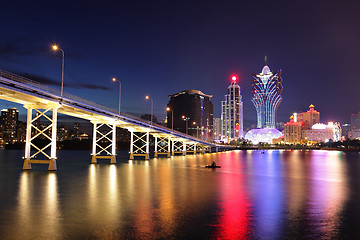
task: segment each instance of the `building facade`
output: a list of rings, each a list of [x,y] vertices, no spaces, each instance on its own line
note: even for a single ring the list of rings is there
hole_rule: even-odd
[[[308,141],[315,142],[326,142],[330,140],[335,141],[340,141],[341,139],[341,128],[339,123],[336,123],[330,122],[326,125],[321,123],[317,123],[312,126],[310,130],[306,130],[304,131],[305,135],[305,139]]]
[[[232,76],[232,81],[227,89],[227,93],[225,96],[225,101],[221,101],[221,140],[225,142],[229,142],[229,141],[238,139],[239,138],[243,138],[244,134],[243,133],[243,106],[242,97],[240,93],[240,87],[235,80],[237,80],[236,76]]]
[[[311,104],[308,111],[299,113],[296,114],[297,122],[303,122],[305,130],[306,129],[311,129],[311,127],[315,124],[320,123],[320,112],[314,109],[314,105],[312,104]]]
[[[265,60],[265,65],[262,70],[261,74],[254,74],[253,77],[252,88],[252,92],[253,96],[251,101],[252,101],[256,109],[257,113],[257,128],[275,128],[276,118],[276,114],[278,107],[282,100],[281,93],[283,89],[282,85],[281,70],[275,73],[272,73]]]
[[[350,139],[359,139],[360,137],[360,112],[351,115],[350,127],[350,131],[349,131],[348,135]]]
[[[17,135],[18,119],[19,113],[17,109],[15,108],[11,108],[9,109],[5,109],[1,110],[0,122],[2,139],[6,143],[13,143],[17,141]]]
[[[221,118],[214,118],[213,125],[214,134],[213,135],[213,140],[216,141],[221,140]]]
[[[205,140],[212,141],[213,139],[213,105],[211,101],[212,95],[205,94],[198,90],[186,90],[169,96],[170,98],[168,105],[167,119],[167,127],[171,129],[173,125],[174,130],[182,132]]]
[[[302,138],[303,139],[302,135],[303,129],[303,123],[301,122],[295,122],[294,120],[294,116],[290,116],[290,121],[284,124],[284,142],[287,143],[301,143]]]

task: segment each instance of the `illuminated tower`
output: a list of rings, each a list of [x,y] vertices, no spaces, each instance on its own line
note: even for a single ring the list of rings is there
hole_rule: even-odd
[[[221,110],[222,108],[221,119],[222,126],[221,135],[221,139],[226,142],[226,141],[235,140],[243,137],[243,106],[242,97],[240,94],[240,87],[235,80],[237,80],[236,76],[232,76],[232,81],[228,89],[227,95],[225,95],[225,101],[221,101]]]
[[[253,95],[252,101],[255,106],[257,113],[257,128],[275,128],[276,118],[276,112],[280,103],[282,100],[281,93],[283,88],[282,85],[281,70],[275,73],[272,73],[267,65],[267,59],[265,56],[265,65],[262,70],[260,74],[253,75],[252,91]]]

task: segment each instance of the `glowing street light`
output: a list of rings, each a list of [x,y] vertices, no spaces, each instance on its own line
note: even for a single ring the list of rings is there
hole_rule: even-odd
[[[172,131],[173,129],[173,110],[169,108],[171,107],[166,107],[168,108],[165,110],[170,111],[171,111],[172,115]]]
[[[118,81],[116,82],[119,82],[119,105],[118,108],[119,106],[118,113],[120,116],[120,112],[121,100],[121,81],[116,78],[112,78],[113,83],[114,82]]]
[[[188,120],[190,120],[190,117],[187,117],[183,115],[182,118],[186,123],[186,134],[188,134]]]
[[[145,99],[148,100],[150,99],[151,101],[151,125],[152,125],[153,111],[153,99],[148,96],[146,96]]]
[[[198,139],[198,128],[199,130],[198,126],[194,120],[193,125],[196,125],[196,128],[197,132],[196,130],[197,136]]]
[[[52,48],[54,51],[59,51],[57,50],[61,51],[62,55],[62,76],[61,91],[61,97],[63,97],[63,87],[64,71],[64,51],[56,45],[53,45]]]

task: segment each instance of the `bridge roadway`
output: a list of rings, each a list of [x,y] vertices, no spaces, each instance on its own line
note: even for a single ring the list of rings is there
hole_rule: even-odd
[[[96,163],[98,159],[109,158],[112,163],[116,163],[116,127],[126,128],[131,132],[130,147],[130,160],[139,155],[149,160],[149,133],[155,137],[155,157],[161,154],[170,155],[191,153],[195,154],[200,151],[205,152],[211,152],[211,148],[215,148],[217,152],[221,148],[226,148],[225,146],[214,144],[174,130],[122,113],[120,115],[114,112],[114,110],[69,94],[65,94],[61,97],[60,92],[31,80],[11,73],[6,71],[0,70],[0,99],[22,104],[27,110],[27,120],[25,152],[23,169],[31,169],[31,163],[49,164],[49,170],[56,170],[56,146],[57,124],[57,113],[63,114],[91,121],[94,125],[93,134],[92,163]],[[50,143],[44,147],[37,146],[33,140],[42,136],[49,139]],[[44,129],[39,129],[35,122],[40,118],[47,120],[50,124]],[[37,115],[33,118],[33,110],[37,111]],[[104,146],[104,141],[109,143]],[[39,159],[40,156],[46,159]],[[48,115],[52,112],[52,116]]]

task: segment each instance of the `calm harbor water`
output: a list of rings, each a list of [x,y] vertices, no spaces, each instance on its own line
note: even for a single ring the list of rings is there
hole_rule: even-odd
[[[111,165],[105,160],[97,164],[90,164],[90,156],[88,151],[58,151],[58,172],[47,172],[47,166],[33,165],[32,171],[21,171],[23,151],[11,150],[0,150],[0,239],[360,239],[360,154],[318,150],[308,151],[294,151],[268,150],[263,154],[259,151],[234,151],[182,157],[163,158],[133,161],[128,161],[126,152],[119,152],[117,165]],[[202,167],[215,161],[223,167],[215,170]]]

